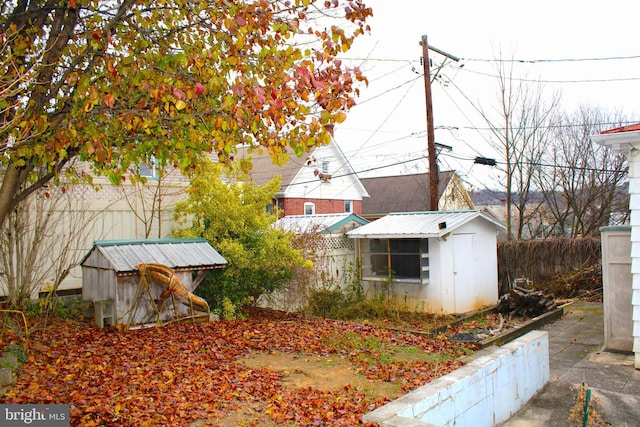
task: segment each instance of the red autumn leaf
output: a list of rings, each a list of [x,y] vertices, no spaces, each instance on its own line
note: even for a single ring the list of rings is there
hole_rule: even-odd
[[[114,106],[115,102],[115,98],[113,94],[110,93],[106,95],[103,100],[106,106],[110,108]]]
[[[178,88],[174,87],[172,91],[172,93],[175,98],[179,100],[183,100],[184,99],[186,95],[184,91]]]

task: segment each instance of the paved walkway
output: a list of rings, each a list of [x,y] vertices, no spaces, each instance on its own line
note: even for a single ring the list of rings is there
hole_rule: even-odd
[[[604,344],[604,329],[602,304],[577,301],[565,308],[565,316],[541,329],[549,332],[550,380],[544,388],[517,414],[501,427],[527,427],[570,426],[569,413],[575,403],[576,387],[583,383],[592,391],[592,397],[600,402],[600,414],[605,421],[616,427],[640,427],[640,371],[633,368],[633,356],[602,351]]]

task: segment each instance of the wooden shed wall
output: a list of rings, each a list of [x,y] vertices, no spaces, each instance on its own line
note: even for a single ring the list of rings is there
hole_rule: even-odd
[[[114,271],[101,268],[91,267],[86,267],[82,267],[82,293],[83,299],[92,301],[111,300],[115,300],[116,294],[117,275]]]
[[[113,300],[115,324],[136,324],[153,322],[157,321],[157,315],[150,299],[159,300],[162,293],[167,287],[153,282],[148,282],[148,289],[141,281],[138,273],[126,273],[118,274],[112,270],[84,266],[83,271],[83,298],[93,301]],[[176,300],[176,304],[172,304],[172,299],[168,297],[161,309],[160,321],[168,321],[176,315],[186,315],[189,311],[187,306]],[[189,291],[193,291],[192,271],[180,271],[175,274]],[[101,257],[97,257],[93,261],[99,265]]]

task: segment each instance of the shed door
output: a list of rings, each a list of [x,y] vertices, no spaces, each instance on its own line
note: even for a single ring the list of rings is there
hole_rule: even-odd
[[[473,254],[473,234],[453,234],[453,241],[454,297],[454,306],[453,308],[455,313],[462,313],[472,311],[477,295],[477,284],[474,278],[476,265]]]

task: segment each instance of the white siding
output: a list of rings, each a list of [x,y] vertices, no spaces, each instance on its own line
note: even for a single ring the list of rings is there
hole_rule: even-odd
[[[362,200],[364,190],[349,164],[341,153],[334,140],[331,144],[319,147],[314,151],[312,157],[316,161],[308,166],[303,164],[298,172],[285,191],[285,198],[297,198],[343,200]],[[332,177],[328,180],[324,181],[314,174],[314,170],[322,172],[323,161],[329,161],[329,173]]]
[[[52,210],[51,228],[47,238],[56,240],[48,245],[52,247],[51,253],[41,254],[47,258],[38,261],[38,265],[52,265],[61,258],[65,246],[69,243],[70,256],[64,255],[72,263],[77,263],[89,252],[95,240],[128,240],[146,237],[144,218],[152,224],[151,231],[148,237],[153,238],[168,237],[174,224],[173,213],[175,202],[184,196],[185,183],[174,182],[166,183],[161,189],[162,201],[161,209],[152,215],[151,204],[156,183],[151,181],[145,190],[130,186],[117,187],[104,182],[99,191],[87,185],[67,186],[64,194],[60,189],[52,190],[44,208]],[[68,276],[63,282],[59,289],[79,289],[82,285],[82,272],[79,265],[71,270]],[[53,276],[44,279],[38,287],[43,290],[54,281]],[[0,294],[6,294],[3,283],[0,283]],[[64,243],[59,245],[56,241]]]
[[[629,180],[630,201],[631,209],[631,223],[632,229],[631,233],[632,275],[632,317],[633,351],[635,354],[635,368],[640,370],[640,151],[636,149],[631,149],[629,155],[629,167],[630,165]]]

